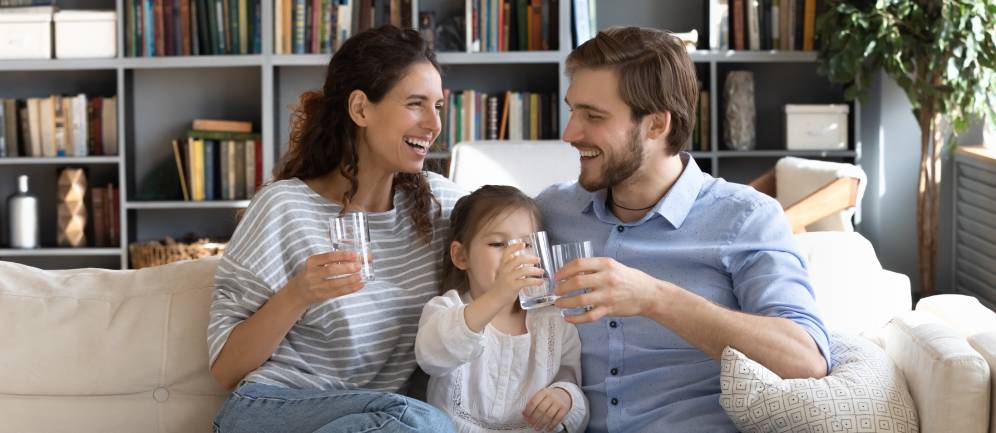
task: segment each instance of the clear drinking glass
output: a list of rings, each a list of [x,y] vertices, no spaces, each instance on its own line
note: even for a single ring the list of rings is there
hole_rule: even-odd
[[[582,241],[555,245],[551,248],[554,274],[562,268],[574,260],[582,258],[589,258],[593,256],[591,241]],[[591,310],[591,306],[580,307],[561,310],[561,315],[566,316],[582,314]],[[563,297],[574,296],[587,293],[590,289],[584,288],[570,292]],[[561,283],[557,280],[556,284]]]
[[[519,254],[528,254],[537,256],[541,261],[537,266],[543,269],[544,273],[543,277],[530,277],[542,279],[542,284],[534,286],[529,286],[520,290],[519,297],[520,306],[524,309],[531,309],[553,304],[557,298],[553,291],[554,287],[551,281],[553,271],[550,250],[546,232],[540,231],[520,238],[507,241],[507,245],[522,243],[526,244],[525,248],[519,251]]]
[[[330,233],[333,250],[338,251],[352,251],[358,253],[361,265],[360,274],[364,282],[374,280],[374,272],[370,258],[371,247],[367,216],[365,212],[353,212],[337,217],[333,217],[330,221]]]

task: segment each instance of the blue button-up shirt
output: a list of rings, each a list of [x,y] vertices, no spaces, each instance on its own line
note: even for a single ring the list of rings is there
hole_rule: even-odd
[[[668,281],[726,307],[758,315],[781,317],[794,321],[810,334],[829,363],[829,345],[826,329],[817,312],[804,260],[799,254],[782,208],[776,201],[747,186],[729,183],[702,172],[691,157],[683,153],[684,171],[668,192],[641,220],[624,224],[606,206],[606,190],[588,192],[575,182],[553,185],[537,197],[551,244],[590,240],[596,256],[609,257],[661,280]],[[641,317],[609,317],[581,326],[583,388],[590,401],[591,416],[588,432],[648,433],[671,432],[733,432],[737,430],[720,406],[720,364],[655,321]]]

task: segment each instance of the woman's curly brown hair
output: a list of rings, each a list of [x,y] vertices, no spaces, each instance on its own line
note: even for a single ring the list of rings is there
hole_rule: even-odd
[[[302,94],[291,116],[291,131],[288,150],[274,169],[274,180],[297,178],[304,180],[321,176],[337,169],[350,183],[350,189],[342,196],[343,214],[347,211],[358,188],[357,180],[358,160],[356,146],[357,126],[349,116],[348,101],[351,91],[362,90],[371,102],[378,103],[405,74],[410,66],[424,61],[441,71],[434,54],[417,31],[387,25],[362,32],[350,37],[332,57],[328,66],[322,92],[310,91]],[[414,203],[411,216],[422,239],[427,242],[431,240],[433,219],[440,215],[440,209],[433,210],[433,203],[438,204],[423,173],[399,173],[394,176],[393,187],[402,190]]]

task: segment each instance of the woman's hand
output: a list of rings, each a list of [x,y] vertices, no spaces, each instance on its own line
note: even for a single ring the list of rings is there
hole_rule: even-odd
[[[527,245],[519,242],[505,247],[496,274],[494,284],[490,290],[498,291],[508,298],[514,299],[522,288],[541,284],[543,282],[537,277],[542,277],[544,272],[542,268],[535,266],[540,262],[539,258],[531,254],[522,254]]]
[[[284,289],[300,305],[305,307],[331,299],[353,293],[364,287],[360,271],[359,253],[347,251],[335,251],[315,255],[308,258],[296,274],[288,282]]]
[[[570,396],[565,390],[558,387],[547,387],[537,392],[530,400],[523,411],[523,415],[530,426],[534,429],[538,431],[550,432],[555,430],[572,407],[572,401]]]

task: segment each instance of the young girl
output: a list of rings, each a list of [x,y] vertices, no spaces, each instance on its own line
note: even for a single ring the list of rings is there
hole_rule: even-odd
[[[542,308],[525,311],[519,308],[517,296],[521,288],[536,284],[543,271],[535,266],[540,260],[532,255],[518,254],[526,245],[519,243],[508,246],[506,242],[539,230],[539,212],[533,200],[514,187],[488,185],[457,201],[452,213],[449,249],[444,258],[442,295],[434,298],[423,308],[414,352],[419,365],[430,375],[427,395],[429,403],[449,412],[459,433],[556,431],[583,432],[587,424],[587,404],[580,387],[580,341],[576,328],[563,320],[555,308]]]

